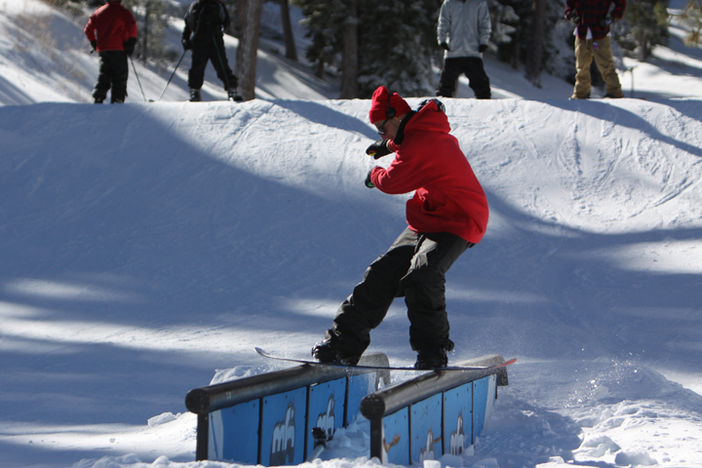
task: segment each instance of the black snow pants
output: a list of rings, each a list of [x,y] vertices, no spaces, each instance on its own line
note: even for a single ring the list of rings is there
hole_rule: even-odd
[[[224,89],[227,91],[236,89],[238,84],[237,79],[229,66],[222,37],[218,35],[205,35],[204,37],[193,39],[192,48],[192,61],[188,79],[188,85],[190,89],[200,89],[203,84],[205,71],[208,61],[211,61],[216,71],[218,78],[222,81]]]
[[[127,54],[123,50],[100,51],[99,74],[92,95],[97,100],[104,101],[108,91],[111,87],[111,103],[124,102],[127,95],[127,84],[129,71]]]
[[[415,351],[449,347],[449,324],[446,311],[445,292],[445,274],[462,253],[472,245],[460,237],[450,233],[417,233],[407,228],[396,240],[387,252],[374,261],[367,269],[362,282],[355,287],[352,294],[341,304],[331,330],[327,332],[341,338],[340,342],[345,347],[344,352],[350,355],[361,355],[370,344],[370,331],[380,325],[395,297],[405,297],[410,325],[410,344]]]
[[[446,58],[440,75],[439,84],[437,91],[437,96],[452,97],[455,93],[458,79],[461,74],[465,74],[469,81],[469,86],[474,92],[477,99],[491,99],[490,81],[485,71],[483,62],[480,57],[457,57],[455,58]]]

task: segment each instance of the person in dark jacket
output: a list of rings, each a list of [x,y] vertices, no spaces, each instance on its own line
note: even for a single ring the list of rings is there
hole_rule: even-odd
[[[129,72],[128,57],[133,53],[137,35],[137,28],[135,20],[131,12],[121,5],[121,0],[109,0],[105,5],[97,9],[89,18],[84,30],[86,36],[94,50],[98,52],[100,57],[99,74],[92,94],[95,103],[102,103],[106,99],[107,91],[111,89],[111,103],[123,103],[127,95],[127,84]]]
[[[376,159],[395,152],[395,157],[387,169],[375,166],[368,174],[366,186],[390,194],[415,193],[406,205],[407,227],[387,251],[371,264],[366,271],[363,280],[340,306],[331,329],[327,330],[324,340],[313,348],[312,355],[319,362],[355,365],[370,343],[370,331],[381,323],[395,297],[405,297],[410,325],[410,345],[417,353],[416,368],[421,369],[445,367],[448,363],[447,353],[455,346],[450,339],[445,297],[445,274],[465,250],[480,242],[486,230],[489,212],[486,196],[456,138],[449,134],[450,126],[442,104],[436,99],[424,101],[417,111],[412,111],[406,101],[395,93],[390,94],[386,87],[380,87],[374,92],[369,117],[383,139],[372,144],[366,151]]]
[[[184,19],[185,25],[182,35],[182,43],[185,50],[192,50],[192,61],[188,79],[188,85],[190,89],[190,101],[201,101],[201,95],[200,90],[203,84],[205,71],[208,61],[212,62],[218,77],[222,82],[230,100],[241,100],[236,91],[238,81],[228,64],[223,38],[223,32],[230,26],[230,17],[225,5],[219,0],[197,0],[189,6]]]
[[[437,96],[452,97],[456,90],[457,80],[461,74],[465,74],[469,81],[469,85],[478,99],[491,99],[491,91],[489,78],[484,68],[482,53],[487,50],[491,32],[491,22],[487,2],[483,0],[444,0],[440,10],[437,31],[437,39],[440,47],[444,49],[444,61],[437,90]]]
[[[624,14],[626,6],[626,0],[566,0],[565,17],[576,25],[574,50],[576,61],[576,70],[574,90],[571,99],[586,99],[590,97],[591,83],[590,68],[593,58],[606,84],[605,98],[620,98],[624,97],[612,54],[610,42],[610,26],[613,20],[621,20]],[[610,12],[613,3],[615,8]]]

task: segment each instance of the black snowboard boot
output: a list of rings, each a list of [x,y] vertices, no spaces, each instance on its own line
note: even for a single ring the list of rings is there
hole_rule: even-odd
[[[326,337],[321,343],[317,343],[312,350],[312,354],[313,358],[322,363],[329,363],[354,366],[359,362],[361,355],[357,355],[349,353],[343,350],[341,343],[342,339],[338,338],[336,334],[328,332]]]
[[[417,351],[418,353],[416,362],[414,368],[423,370],[443,368],[448,365],[448,352],[452,351],[455,345],[450,339],[443,347],[436,347],[421,349]]]
[[[237,94],[236,89],[232,88],[228,90],[228,99],[231,101],[238,102],[242,102],[243,98]]]
[[[201,96],[200,89],[190,89],[190,97],[189,101],[192,102],[197,102],[201,101]]]
[[[443,368],[447,366],[448,362],[447,353],[445,349],[430,349],[426,350],[418,351],[417,359],[414,367],[421,370]]]

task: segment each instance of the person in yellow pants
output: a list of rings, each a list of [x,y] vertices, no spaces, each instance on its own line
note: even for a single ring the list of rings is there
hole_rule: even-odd
[[[576,24],[574,49],[576,62],[575,86],[571,99],[586,99],[590,97],[591,82],[590,65],[594,59],[606,85],[606,98],[620,98],[624,97],[613,59],[610,42],[610,25],[613,19],[622,19],[626,5],[626,0],[567,0],[565,15],[567,19]],[[614,8],[610,16],[609,12],[613,2]]]

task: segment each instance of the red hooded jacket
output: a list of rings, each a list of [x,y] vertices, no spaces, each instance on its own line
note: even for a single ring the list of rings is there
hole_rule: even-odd
[[[478,243],[485,233],[489,215],[489,210],[486,196],[469,163],[460,148],[457,139],[449,134],[450,126],[446,114],[438,108],[433,99],[423,106],[407,123],[404,129],[404,138],[400,145],[390,142],[390,148],[396,151],[395,159],[387,169],[376,167],[370,173],[372,184],[386,194],[400,194],[415,191],[414,196],[407,202],[406,213],[409,228],[418,232],[450,232],[472,243]]]
[[[116,50],[124,50],[124,42],[131,38],[136,38],[137,34],[137,28],[135,20],[131,12],[121,5],[120,1],[108,1],[105,5],[96,10],[89,18],[84,31],[89,41],[97,40],[97,52]]]

